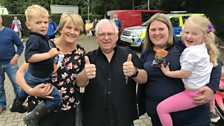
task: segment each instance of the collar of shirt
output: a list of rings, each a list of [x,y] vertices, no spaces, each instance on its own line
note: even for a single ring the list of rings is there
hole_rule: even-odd
[[[48,39],[47,35],[43,35],[37,32],[34,32],[30,30],[29,33],[31,35],[35,35],[40,36],[40,37],[48,40]]]

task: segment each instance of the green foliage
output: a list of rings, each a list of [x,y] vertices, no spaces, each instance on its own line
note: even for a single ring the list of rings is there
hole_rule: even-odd
[[[92,23],[94,20],[94,19],[98,19],[99,20],[103,18],[103,16],[101,15],[95,15],[91,14],[89,15],[89,19]],[[86,22],[84,21],[88,19],[88,15],[87,14],[83,14],[81,15],[84,22]]]
[[[14,17],[15,16],[19,17],[18,18],[21,22],[23,31],[22,32],[23,37],[27,37],[29,35],[29,31],[25,25],[26,19],[25,20],[25,15],[23,14],[12,14],[8,15],[2,15],[3,22],[3,26],[8,27],[10,28],[11,26],[12,21]],[[58,26],[60,19],[60,17],[62,15],[59,14],[52,14],[51,16],[53,20],[57,23]],[[89,15],[89,18],[92,22],[95,19],[101,19],[104,17],[101,15],[91,15],[93,14]],[[82,14],[84,15],[81,15],[83,19],[84,22],[88,17],[88,15],[86,14]]]
[[[99,19],[104,17],[103,16],[107,10],[124,9],[148,9],[148,2],[150,2],[149,5],[150,9],[157,9],[164,10],[168,12],[172,10],[185,10],[189,12],[192,12],[205,13],[210,19],[214,24],[217,32],[217,35],[224,40],[224,13],[223,15],[224,7],[223,9],[224,4],[223,0],[188,0],[121,0],[90,0],[91,4],[86,3],[89,0],[34,0],[0,0],[0,4],[8,8],[10,14],[24,14],[25,9],[30,5],[34,4],[38,4],[44,7],[50,11],[50,4],[73,5],[77,5],[79,8],[79,12],[83,17],[84,20],[88,18],[88,14],[87,16],[88,11],[87,9],[89,4],[90,9],[89,12],[89,17],[92,21],[95,17]],[[27,31],[25,25],[25,19],[23,15],[17,15],[22,22],[22,23],[24,30],[25,35],[27,35]],[[9,25],[14,17],[9,15],[8,17],[4,17],[5,22],[3,22],[7,24],[6,26],[10,26]],[[58,24],[59,17],[61,16],[56,16],[56,18]]]
[[[12,14],[8,15],[2,15],[3,22],[3,26],[8,27],[10,28],[11,26],[12,21],[15,15],[16,17],[17,15],[17,18],[21,21],[22,27],[22,33],[23,37],[27,37],[29,33],[29,31],[26,26],[25,23],[26,22],[25,15],[23,14]],[[60,14],[56,14],[58,15],[52,15],[52,19],[55,20],[55,21],[58,25],[60,18]]]
[[[10,28],[11,26],[11,24],[14,18],[14,16],[18,16],[17,17],[21,22],[22,25],[23,35],[27,35],[28,33],[28,31],[25,25],[25,16],[21,14],[14,14],[16,15],[11,14],[9,15],[2,15],[3,22],[3,26],[8,27]]]
[[[35,4],[41,5],[42,6],[49,10],[50,2],[50,0],[37,0],[39,1],[33,0],[1,0],[0,4],[6,6],[4,7],[8,8],[10,14],[24,14],[25,9],[29,6]]]

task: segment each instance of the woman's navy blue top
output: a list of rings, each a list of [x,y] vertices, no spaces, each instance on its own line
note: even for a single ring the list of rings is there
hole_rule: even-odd
[[[184,90],[184,85],[181,79],[171,78],[164,75],[159,67],[155,67],[151,66],[153,60],[155,56],[155,52],[156,51],[143,49],[141,57],[141,60],[143,64],[145,70],[147,71],[148,75],[148,81],[145,88],[145,108],[147,113],[152,116],[157,116],[157,113],[156,108],[158,104],[159,103],[165,99],[171,96]],[[192,109],[186,110],[185,111],[177,112],[171,114],[173,119],[174,125],[180,125],[185,124],[185,122],[196,119],[197,122],[197,117],[202,117],[201,120],[203,117],[208,118],[209,118],[209,109],[208,104],[205,104]],[[180,56],[184,48],[184,46],[182,46],[180,42],[178,42],[168,49],[166,50],[169,52],[167,58],[166,56],[166,61],[169,62],[169,66],[171,71],[178,70],[182,67],[180,67],[180,61],[179,63]],[[219,64],[218,67],[214,67],[212,71],[210,82],[208,85],[211,89],[216,90],[218,87],[221,75],[221,63],[219,60]]]

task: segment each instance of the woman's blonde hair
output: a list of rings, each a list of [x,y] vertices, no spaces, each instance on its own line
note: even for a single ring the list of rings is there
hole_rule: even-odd
[[[215,30],[214,27],[209,19],[203,16],[192,16],[190,17],[186,20],[184,24],[183,29],[184,30],[186,24],[191,23],[195,24],[207,37],[206,41],[205,41],[208,53],[210,57],[210,62],[214,65],[212,66],[216,66],[218,65],[217,60],[219,56],[219,51],[216,45],[217,37],[215,34]]]
[[[38,5],[32,5],[28,7],[25,11],[26,21],[29,21],[33,19],[34,18],[48,18],[49,17],[49,13],[48,12],[45,8]]]
[[[169,36],[167,44],[167,48],[168,48],[173,45],[173,28],[170,20],[168,16],[164,14],[160,13],[158,13],[154,15],[146,22],[147,24],[146,34],[144,40],[144,47],[147,49],[151,49],[149,50],[153,49],[154,44],[152,42],[149,36],[149,28],[152,22],[157,21],[164,23],[168,28]]]
[[[76,26],[81,30],[79,31],[83,31],[84,24],[83,21],[82,17],[79,15],[74,13],[70,13],[66,12],[67,13],[63,13],[61,16],[59,24],[57,28],[57,31],[60,31],[67,23],[72,22],[76,25],[74,26]]]

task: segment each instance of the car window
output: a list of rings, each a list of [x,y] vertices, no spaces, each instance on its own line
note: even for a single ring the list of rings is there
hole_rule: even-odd
[[[184,24],[186,20],[189,16],[182,16],[183,21],[183,25]]]
[[[170,18],[170,19],[173,26],[174,27],[179,27],[179,17],[177,18],[178,17],[174,17]]]

